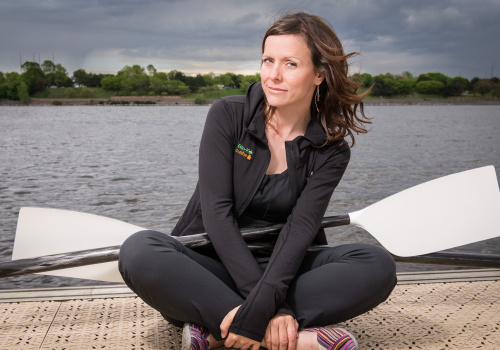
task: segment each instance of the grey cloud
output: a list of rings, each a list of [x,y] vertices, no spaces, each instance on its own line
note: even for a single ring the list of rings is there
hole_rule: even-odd
[[[71,61],[72,68],[81,68],[84,58],[92,55],[96,51],[110,50],[120,53],[121,59],[146,59],[207,62],[252,61],[260,57],[260,41],[272,18],[281,12],[303,10],[323,16],[331,23],[341,39],[348,42],[351,50],[362,49],[364,66],[372,74],[408,70],[422,72],[433,70],[452,75],[462,72],[468,77],[481,74],[497,61],[500,68],[500,56],[494,42],[500,33],[500,24],[497,18],[500,11],[500,0],[471,1],[451,0],[410,2],[401,0],[354,0],[292,1],[280,0],[274,1],[254,0],[250,2],[229,0],[179,0],[171,1],[149,0],[115,0],[99,1],[77,0],[20,0],[16,1],[0,1],[0,12],[2,16],[0,23],[0,71],[7,71],[19,62],[19,52],[28,55],[32,52],[41,53],[47,60],[52,52]]]

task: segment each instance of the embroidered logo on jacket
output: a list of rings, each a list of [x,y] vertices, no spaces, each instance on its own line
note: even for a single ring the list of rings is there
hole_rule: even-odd
[[[253,154],[253,150],[247,148],[240,144],[239,143],[235,150],[236,153],[248,159],[249,160],[251,160]]]

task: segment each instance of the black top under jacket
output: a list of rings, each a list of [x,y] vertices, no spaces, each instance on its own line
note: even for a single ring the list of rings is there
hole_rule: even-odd
[[[265,132],[263,106],[264,94],[260,83],[254,83],[249,88],[246,96],[235,96],[222,98],[216,101],[208,112],[199,150],[199,180],[194,193],[171,235],[178,236],[207,232],[217,254],[235,282],[240,293],[245,299],[235,316],[229,331],[261,342],[270,319],[280,312],[294,313],[285,303],[288,286],[295,276],[309,246],[313,243],[326,244],[326,238],[320,224],[334,190],[344,173],[350,158],[350,149],[346,143],[335,142],[321,147],[325,142],[325,130],[313,117],[306,130],[305,134],[285,143],[288,172],[296,203],[284,226],[280,232],[266,270],[262,271],[243,239],[239,230],[237,219],[243,213],[258,189],[270,162],[270,153]]]

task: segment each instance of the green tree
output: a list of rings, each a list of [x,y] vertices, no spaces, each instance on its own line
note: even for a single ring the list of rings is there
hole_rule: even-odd
[[[0,86],[0,98],[5,98],[15,100],[19,100],[18,89],[19,85],[23,82],[21,77],[19,73],[15,72],[8,72],[3,75],[3,82]]]
[[[155,67],[151,64],[147,66],[147,70],[148,72],[151,77],[157,74],[157,71]]]
[[[150,87],[152,91],[159,95],[167,91],[168,82],[169,82],[168,78],[167,78],[165,73],[159,72],[161,73],[158,73],[154,76],[150,78]],[[165,75],[164,77],[162,76]]]
[[[118,72],[117,76],[122,77],[121,84],[121,90],[125,92],[129,93],[133,91],[143,91],[149,88],[149,77],[146,73],[144,68],[138,65],[131,66],[126,66]]]
[[[196,92],[202,87],[206,86],[204,78],[199,74],[198,74],[194,77],[186,77],[186,78],[184,82],[190,89],[192,92]]]
[[[0,71],[0,99],[7,98],[7,79],[2,71],[1,73]]]
[[[447,97],[452,96],[459,96],[463,94],[466,90],[469,83],[469,82],[466,78],[460,77],[456,77],[447,82],[442,91],[442,94]]]
[[[87,77],[86,86],[87,87],[101,87],[101,81],[106,75],[99,73],[100,74],[89,73]]]
[[[6,72],[4,76],[6,80],[6,82],[12,82],[21,79],[21,75],[19,73],[15,72]]]
[[[477,81],[473,87],[473,92],[475,93],[479,93],[482,97],[493,90],[494,85],[492,81],[488,79],[479,79],[481,80]]]
[[[29,92],[27,84],[23,81],[20,81],[19,85],[17,87],[17,95],[19,100],[24,103],[28,103],[29,101]]]
[[[395,87],[394,80],[391,79],[393,75],[390,75],[390,79],[387,74],[385,75],[378,75],[374,77],[374,85],[371,91],[371,94],[375,96],[391,96],[395,94]]]
[[[426,81],[437,81],[442,82],[444,86],[451,78],[441,73],[437,72],[430,72],[428,73],[419,75],[417,82]]]
[[[87,86],[88,75],[86,71],[83,69],[79,69],[73,72],[73,77],[74,83],[78,85],[79,86]]]
[[[414,77],[412,73],[408,71],[405,71],[401,74],[403,79],[414,79]]]
[[[170,70],[167,75],[170,81],[171,80],[178,80],[184,82],[185,82],[186,78],[185,74],[183,72],[175,70]]]
[[[415,88],[418,93],[425,94],[437,94],[437,95],[441,94],[445,84],[440,81],[427,80],[425,81],[421,81],[416,84],[416,88]]]
[[[255,82],[259,82],[261,80],[260,73],[257,73],[253,75],[246,75],[241,78],[240,89],[241,92],[246,92],[248,86]]]
[[[205,83],[205,86],[213,86],[217,83],[215,83],[216,77],[215,73],[211,72],[210,72],[207,74],[202,75],[203,78]]]
[[[53,84],[58,87],[72,87],[73,83],[72,79],[68,77],[67,70],[60,64],[56,64],[55,66],[55,70],[53,74]]]
[[[226,88],[236,88],[235,83],[233,79],[233,73],[228,73],[230,72],[222,74],[218,76],[217,76],[215,80],[218,85],[221,85],[225,87]]]
[[[54,82],[55,78],[56,67],[54,63],[50,60],[46,60],[42,63],[41,67],[46,79],[46,85],[47,87],[56,86],[55,81]]]
[[[8,85],[7,83],[4,83],[0,84],[0,99],[4,99],[8,97],[7,93]]]
[[[117,91],[121,90],[122,86],[122,80],[124,79],[123,76],[110,76],[102,79],[101,82],[103,89],[113,91]]]
[[[494,83],[492,87],[492,88],[491,92],[492,96],[496,97],[500,97],[500,83]]]
[[[18,96],[19,89],[19,85],[24,81],[20,79],[12,81],[9,81],[2,86],[4,86],[3,93],[6,99],[7,98],[13,100],[19,100],[19,94]]]
[[[416,84],[416,80],[412,78],[402,78],[404,79],[399,79],[394,82],[394,90],[395,94],[400,95],[405,95],[409,94],[413,91],[414,91]]]
[[[177,80],[170,80],[166,82],[166,92],[170,95],[180,95],[185,94],[190,92],[189,86],[185,86],[187,85],[181,81]]]
[[[364,87],[368,88],[369,87],[373,85],[374,81],[374,79],[372,75],[368,73],[365,73],[361,74]]]
[[[37,62],[24,62],[21,67],[23,72],[21,76],[24,82],[28,85],[30,94],[31,95],[46,88],[47,84],[45,75]]]
[[[46,60],[42,63],[41,68],[42,70],[46,76],[49,74],[57,72],[56,71],[56,66],[53,62],[49,60]]]

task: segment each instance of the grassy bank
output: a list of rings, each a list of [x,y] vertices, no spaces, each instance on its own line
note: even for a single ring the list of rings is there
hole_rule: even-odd
[[[36,98],[59,99],[72,98],[87,99],[108,99],[116,95],[114,92],[106,90],[102,88],[50,88],[37,93],[30,97]]]
[[[33,98],[42,99],[55,99],[59,100],[70,99],[108,99],[118,95],[114,92],[98,88],[50,88],[34,95]],[[406,95],[382,96],[375,96],[370,94],[365,97],[366,100],[405,100],[409,101],[414,100],[445,100],[451,102],[459,100],[461,101],[468,100],[472,102],[486,100],[498,100],[489,96],[482,97],[471,94],[465,95],[458,97],[445,97],[438,95],[431,95],[425,94],[414,93]],[[183,99],[193,100],[199,104],[203,104],[207,101],[212,101],[221,97],[245,94],[239,89],[220,89],[216,90],[209,90],[201,92],[185,94],[179,97]],[[123,96],[121,98],[130,99],[141,96],[133,93],[129,96]],[[144,95],[152,98],[158,95],[150,94]],[[360,93],[365,92],[360,90]]]

